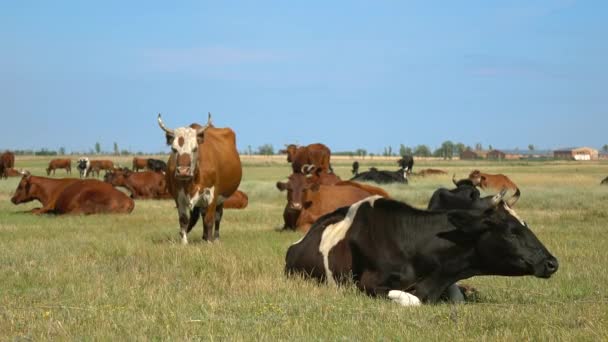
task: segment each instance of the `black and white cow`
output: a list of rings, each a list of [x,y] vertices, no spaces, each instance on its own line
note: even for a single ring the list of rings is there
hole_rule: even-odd
[[[413,171],[414,160],[412,156],[408,155],[403,155],[397,162],[398,165],[408,173],[412,173]]]
[[[548,278],[558,270],[558,262],[510,207],[503,200],[489,210],[461,210],[445,212],[433,212],[416,209],[404,203],[389,199],[373,196],[324,216],[317,220],[305,237],[291,246],[286,253],[286,274],[299,274],[332,284],[353,280],[359,289],[372,296],[387,297],[404,306],[417,305],[436,302],[448,287],[462,279],[482,275],[522,276],[531,275],[542,278]]]
[[[90,162],[88,158],[89,157],[82,157],[78,159],[77,164],[77,170],[78,168],[80,178],[83,178],[88,176],[87,174],[88,170],[90,167]]]
[[[357,174],[349,180],[354,181],[365,181],[372,182],[380,184],[399,183],[403,183],[408,184],[407,173],[408,172],[406,169],[402,168],[396,171],[379,170],[374,167],[372,167],[367,171]]]
[[[167,165],[164,161],[151,158],[147,160],[147,168],[152,171],[157,172],[162,172],[166,173],[167,169]]]

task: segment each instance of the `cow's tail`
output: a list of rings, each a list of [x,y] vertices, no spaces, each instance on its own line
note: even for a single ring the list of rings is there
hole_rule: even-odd
[[[507,205],[512,208],[519,199],[521,195],[520,189],[518,188],[516,188],[516,192],[507,200]]]

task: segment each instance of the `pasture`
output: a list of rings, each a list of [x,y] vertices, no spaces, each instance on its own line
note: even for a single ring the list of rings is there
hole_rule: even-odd
[[[608,198],[608,187],[598,185],[608,174],[608,164],[595,162],[514,162],[416,161],[414,171],[429,167],[447,170],[449,175],[410,179],[410,185],[383,186],[393,197],[424,208],[433,191],[440,186],[452,188],[451,173],[463,179],[475,167],[490,173],[505,173],[521,188],[522,196],[515,209],[560,263],[560,270],[549,280],[533,278],[479,277],[462,281],[478,290],[477,298],[462,305],[444,304],[405,308],[387,300],[368,298],[353,287],[333,288],[300,279],[288,279],[282,274],[286,248],[303,235],[296,232],[280,232],[285,195],[276,189],[275,182],[288,176],[290,168],[283,158],[279,161],[261,159],[244,159],[244,178],[240,188],[249,195],[249,206],[244,210],[227,210],[222,221],[221,242],[212,244],[201,242],[202,226],[200,222],[189,235],[190,245],[179,245],[177,214],[173,201],[137,201],[132,215],[78,216],[33,216],[21,212],[39,206],[37,202],[15,207],[9,200],[20,178],[0,180],[0,334],[3,339],[110,339],[125,337],[129,339],[331,340],[608,340]],[[48,159],[17,156],[16,167],[29,169],[34,175],[43,175]],[[333,162],[336,173],[345,179],[350,177],[350,160]],[[385,169],[396,169],[394,162],[375,163]],[[363,161],[360,170],[365,171],[373,162]],[[64,177],[64,172],[58,170],[56,177]],[[122,165],[131,165],[126,158]]]

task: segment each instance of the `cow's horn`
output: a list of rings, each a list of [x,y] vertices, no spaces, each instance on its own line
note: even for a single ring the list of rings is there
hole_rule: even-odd
[[[456,176],[454,172],[452,180],[455,186],[456,185],[457,186]]]
[[[161,114],[159,112],[158,117],[158,122],[161,129],[162,129],[168,134],[172,136],[175,134],[173,130],[166,127],[161,118]]]
[[[208,117],[207,126],[211,126],[212,124],[211,114],[212,113],[208,112]]]
[[[503,199],[507,192],[507,189],[505,188],[503,188],[500,193],[499,193],[492,198],[492,204],[494,205],[498,205]]]
[[[520,197],[521,193],[519,189],[520,188],[517,188],[515,194],[512,196],[507,200],[507,204],[509,207],[513,207]]]

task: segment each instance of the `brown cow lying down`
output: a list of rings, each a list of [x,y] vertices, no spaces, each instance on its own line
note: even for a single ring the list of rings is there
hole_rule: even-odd
[[[223,208],[226,209],[243,209],[247,207],[248,203],[248,196],[243,192],[239,190],[237,190],[228,198],[223,202]]]
[[[171,194],[167,191],[165,175],[155,172],[150,171],[136,172],[131,171],[125,168],[126,169],[115,169],[105,174],[104,181],[116,187],[119,186],[126,188],[131,192],[131,198],[136,199],[167,199],[172,198]]]
[[[508,177],[502,174],[491,174],[483,173],[478,170],[475,170],[470,173],[469,178],[475,186],[478,186],[483,189],[490,189],[500,191],[504,189],[515,191],[515,195],[516,195],[518,199],[521,193],[519,189],[516,184],[511,181]],[[514,201],[511,205],[515,205]]]
[[[130,213],[134,207],[134,201],[120,191],[115,189],[109,184],[96,180],[62,179],[56,179],[32,176],[26,171],[11,200],[15,205],[36,200],[40,201],[44,207],[33,209],[32,213],[41,214],[45,213],[62,214],[82,214],[119,213]]]
[[[416,176],[427,177],[425,176],[442,175],[447,174],[447,172],[443,170],[437,169],[433,169],[429,168],[427,169],[423,169],[416,173],[412,173],[412,175]]]
[[[334,185],[327,185],[310,182],[305,175],[295,173],[290,176],[286,182],[277,182],[276,186],[281,191],[287,190],[287,204],[283,215],[285,223],[284,229],[296,229],[305,233],[315,221],[320,217],[341,207],[348,206],[360,200],[373,195],[389,196],[384,190],[373,186],[361,184],[350,181],[342,181]]]

